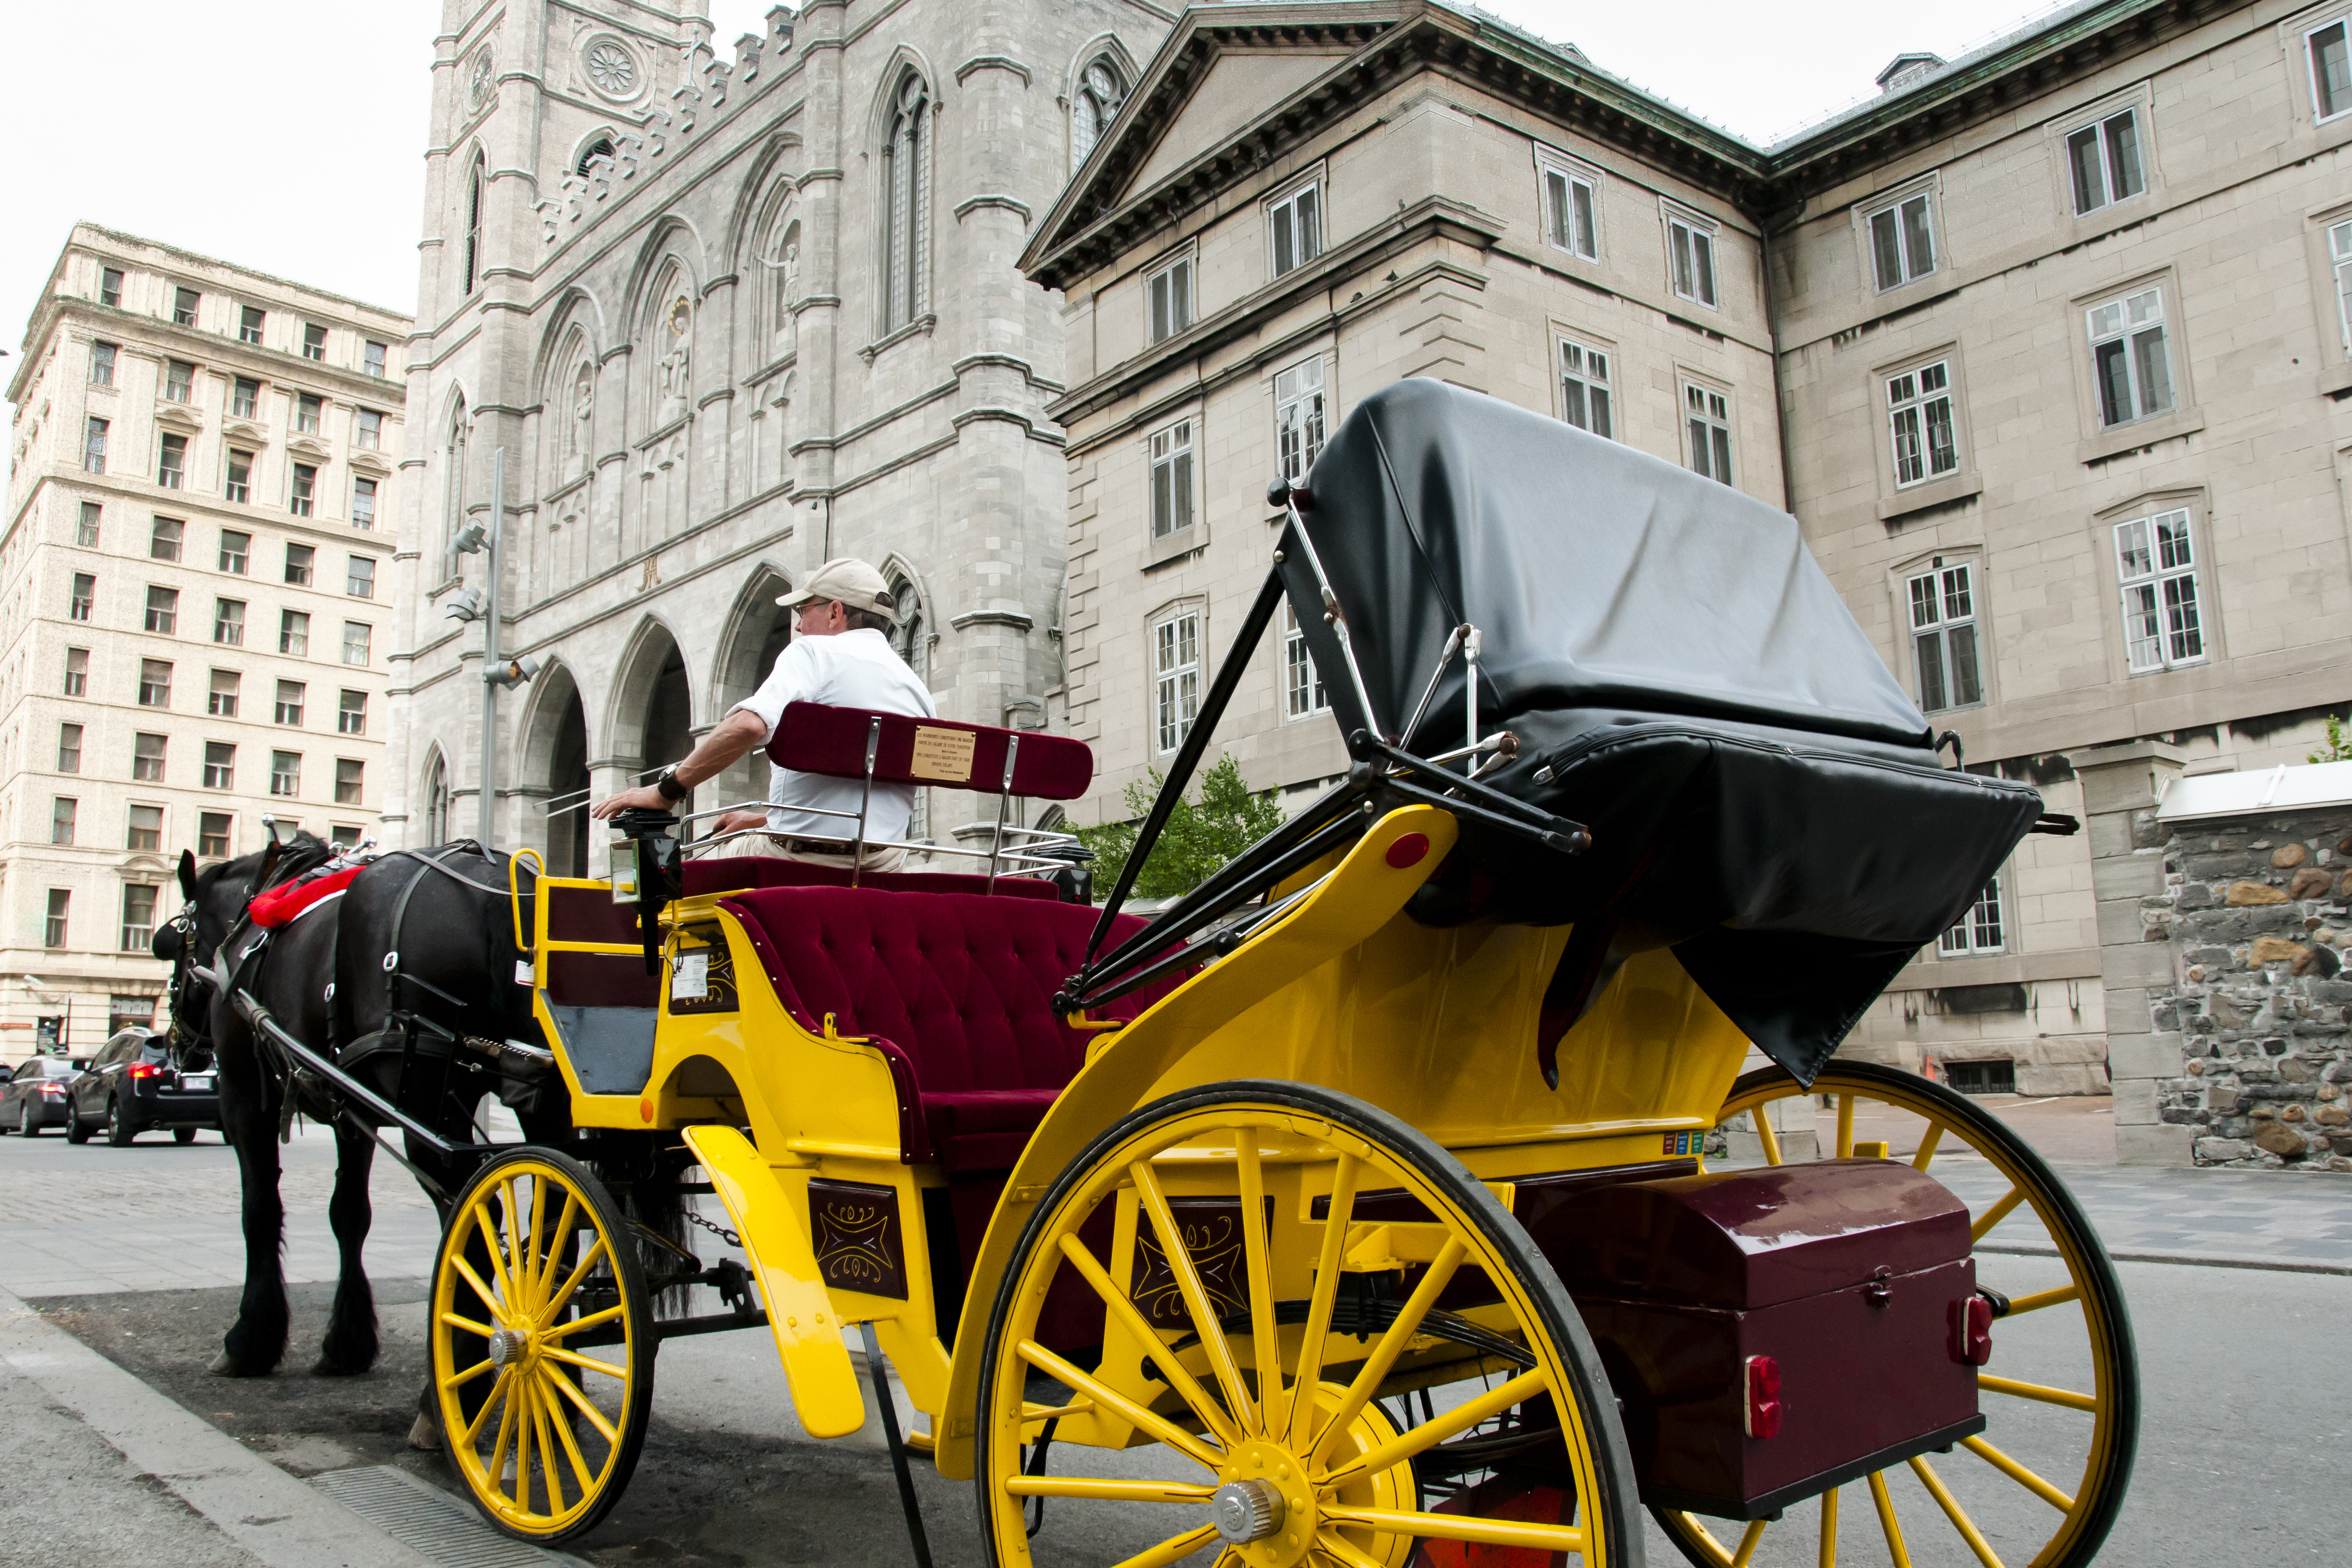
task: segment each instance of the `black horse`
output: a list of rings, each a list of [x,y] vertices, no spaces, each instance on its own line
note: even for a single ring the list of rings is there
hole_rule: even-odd
[[[549,1061],[516,967],[519,955],[507,886],[508,862],[467,843],[387,854],[364,868],[341,895],[267,932],[247,917],[253,898],[320,867],[335,852],[308,833],[200,873],[184,852],[178,877],[188,905],[157,939],[157,954],[174,962],[171,1007],[174,1041],[215,1055],[225,1134],[239,1155],[247,1267],[238,1314],[211,1370],[227,1376],[266,1375],[275,1370],[288,1344],[289,1312],[283,1277],[278,1144],[296,1110],[335,1127],[339,1164],[329,1213],[340,1251],[339,1282],[315,1375],[347,1375],[367,1371],[380,1349],[376,1316],[362,1254],[371,1219],[368,1184],[381,1117],[371,1116],[269,1039],[243,1004],[257,1004],[280,1027],[451,1144],[471,1144],[481,1099],[493,1092],[513,1107],[530,1142],[563,1144],[572,1137],[563,1085]],[[444,1219],[476,1163],[404,1134],[404,1155]],[[430,1397],[420,1400],[419,1447],[438,1446]]]

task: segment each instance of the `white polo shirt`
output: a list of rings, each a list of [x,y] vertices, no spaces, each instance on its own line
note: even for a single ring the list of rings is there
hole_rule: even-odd
[[[748,711],[761,718],[772,737],[787,704],[801,701],[936,718],[932,696],[880,631],[866,628],[828,635],[795,637],[781,653],[760,689],[728,711]],[[855,819],[864,789],[863,780],[830,778],[771,765],[769,831],[805,837],[848,838],[856,833]],[[866,836],[868,841],[904,840],[916,797],[913,785],[877,782],[869,803]],[[849,812],[849,817],[824,816],[797,807]]]

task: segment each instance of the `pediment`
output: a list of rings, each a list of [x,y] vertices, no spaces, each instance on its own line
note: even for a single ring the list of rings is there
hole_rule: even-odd
[[[268,433],[261,427],[244,420],[232,420],[225,424],[223,432],[225,438],[242,446],[257,446],[266,444],[269,439]]]
[[[314,434],[303,434],[289,438],[287,448],[290,453],[323,462],[331,457],[331,450],[320,438]]]
[[[184,404],[167,402],[159,404],[154,417],[158,426],[183,433],[193,434],[202,430],[202,421],[194,413]]]
[[[392,472],[391,465],[375,452],[365,450],[352,451],[347,458],[347,464],[354,472],[378,477],[387,476]]]
[[[1151,152],[1120,190],[1118,199],[1122,202],[1155,184],[1202,154],[1213,151],[1353,52],[1348,48],[1313,49],[1222,49],[1173,121],[1166,125]]]

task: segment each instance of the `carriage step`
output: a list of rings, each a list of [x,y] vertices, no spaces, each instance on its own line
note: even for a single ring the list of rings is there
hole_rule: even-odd
[[[393,1466],[383,1465],[326,1472],[308,1478],[310,1485],[361,1516],[439,1568],[590,1568],[581,1558],[510,1539],[491,1529],[467,1503]]]

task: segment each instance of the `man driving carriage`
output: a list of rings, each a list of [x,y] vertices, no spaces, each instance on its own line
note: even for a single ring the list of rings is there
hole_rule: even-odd
[[[794,634],[757,691],[733,706],[689,756],[667,768],[652,783],[615,794],[593,805],[593,815],[607,821],[627,809],[669,811],[697,785],[715,777],[754,747],[765,745],[789,703],[806,702],[936,718],[931,695],[887,641],[895,601],[880,571],[864,560],[839,557],[824,563],[800,591],[779,597],[776,603],[795,612]],[[772,763],[767,810],[733,811],[715,820],[712,834],[742,833],[726,852],[771,855],[847,868],[856,857],[843,850],[842,822],[857,813],[862,794],[860,781],[804,772]],[[887,843],[904,840],[914,805],[914,786],[879,781],[873,786],[866,837]],[[908,858],[904,848],[867,849],[861,865],[867,871],[897,872]]]

